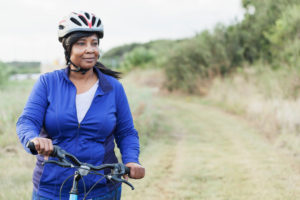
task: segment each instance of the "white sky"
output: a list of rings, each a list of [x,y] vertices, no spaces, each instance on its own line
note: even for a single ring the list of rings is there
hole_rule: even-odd
[[[175,39],[193,36],[195,33],[200,32],[205,29],[211,29],[219,22],[227,24],[231,23],[236,19],[242,19],[244,11],[241,6],[241,0],[122,0],[49,0],[1,0],[0,17],[1,26],[0,49],[0,60],[5,61],[19,60],[24,61],[52,61],[55,59],[63,59],[63,49],[57,38],[57,34],[58,22],[72,11],[82,10],[92,12],[102,19],[104,26],[104,38],[100,43],[100,48],[105,51],[111,48],[122,44],[134,42],[145,42],[157,39]]]

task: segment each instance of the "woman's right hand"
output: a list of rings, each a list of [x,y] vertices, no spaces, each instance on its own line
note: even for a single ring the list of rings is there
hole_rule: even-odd
[[[47,138],[37,137],[31,140],[31,142],[33,142],[38,153],[39,154],[44,155],[44,159],[47,160],[48,160],[48,159],[51,154],[53,150],[53,147],[52,140]]]

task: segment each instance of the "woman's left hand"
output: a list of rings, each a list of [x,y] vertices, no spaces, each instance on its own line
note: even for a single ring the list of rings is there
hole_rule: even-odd
[[[129,177],[133,179],[140,179],[144,177],[145,175],[145,168],[142,166],[136,163],[131,162],[124,165],[130,168],[130,175]],[[128,176],[126,175],[123,177],[127,180],[128,180]]]

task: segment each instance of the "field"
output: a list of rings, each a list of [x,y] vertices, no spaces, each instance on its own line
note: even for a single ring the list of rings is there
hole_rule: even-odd
[[[133,192],[127,187],[123,186],[123,199],[159,199],[163,200],[174,199],[235,200],[295,200],[300,199],[300,160],[294,155],[292,150],[274,144],[254,125],[245,118],[224,110],[212,103],[208,99],[177,94],[170,94],[160,90],[160,73],[154,70],[132,72],[122,80],[127,93],[135,121],[141,140],[141,163],[146,167],[146,177],[141,180],[130,180],[136,188]],[[15,132],[15,124],[18,116],[21,112],[33,83],[28,81],[26,82],[13,82],[1,89],[0,118],[0,199],[21,200],[20,195],[25,199],[30,199],[32,189],[31,182],[31,176],[35,158],[24,151],[18,141]]]

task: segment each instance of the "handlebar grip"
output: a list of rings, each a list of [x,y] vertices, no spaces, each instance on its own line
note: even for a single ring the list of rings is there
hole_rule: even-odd
[[[33,155],[37,155],[38,153],[35,147],[35,144],[31,141],[27,143],[26,147],[29,148]],[[57,154],[57,148],[54,144],[53,149],[53,150],[50,156],[55,157]]]
[[[125,167],[125,173],[129,175],[130,175],[130,168],[126,166]]]
[[[27,143],[26,147],[29,148],[32,153],[32,154],[37,155],[38,153],[33,142],[32,143],[31,141]]]

